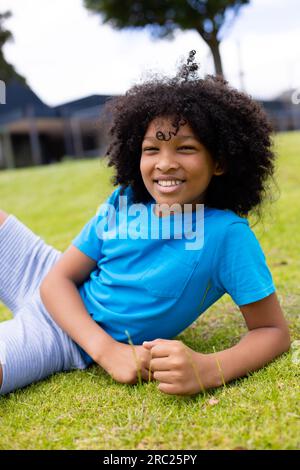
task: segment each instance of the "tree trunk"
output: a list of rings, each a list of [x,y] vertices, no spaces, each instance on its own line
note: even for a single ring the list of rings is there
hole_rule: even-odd
[[[212,53],[215,67],[215,71],[216,75],[219,75],[224,76],[223,71],[222,63],[219,46],[220,46],[220,43],[217,41],[210,41],[208,44]]]
[[[215,34],[208,35],[203,31],[199,29],[197,29],[198,32],[201,36],[208,46],[212,54],[214,62],[215,70],[215,74],[218,75],[224,76],[219,46],[220,48],[220,42],[217,38]]]

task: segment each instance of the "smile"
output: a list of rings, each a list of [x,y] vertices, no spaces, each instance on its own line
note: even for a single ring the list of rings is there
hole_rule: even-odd
[[[182,180],[154,180],[154,182],[156,186],[160,192],[167,193],[175,191],[181,187],[184,183],[186,181]]]

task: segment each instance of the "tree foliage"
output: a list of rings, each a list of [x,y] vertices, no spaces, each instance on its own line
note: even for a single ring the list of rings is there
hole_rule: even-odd
[[[3,50],[3,46],[9,41],[13,39],[12,33],[6,29],[3,24],[5,20],[11,16],[11,13],[7,11],[8,12],[0,13],[0,79],[7,83],[13,79],[17,79],[23,83],[25,83],[25,79],[21,75],[17,73],[12,64],[7,62],[4,56]]]
[[[101,14],[104,23],[109,23],[115,28],[120,29],[133,27],[138,28],[148,27],[154,37],[163,38],[163,37],[172,38],[174,31],[178,29],[185,30],[196,30],[209,47],[212,53],[215,65],[216,73],[223,74],[222,66],[219,48],[220,43],[223,38],[226,31],[229,27],[243,5],[248,4],[251,0],[121,0],[85,0],[85,6],[91,11]]]

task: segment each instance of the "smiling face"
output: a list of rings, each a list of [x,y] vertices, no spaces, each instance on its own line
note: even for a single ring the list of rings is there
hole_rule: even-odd
[[[157,138],[157,132],[162,131],[167,137],[174,129],[171,118],[156,118],[149,125],[144,137],[142,144],[142,152],[140,164],[141,175],[146,188],[151,195],[155,200],[157,204],[166,204],[170,205],[178,203],[183,207],[183,204],[196,204],[204,203],[205,199],[205,192],[213,175],[219,175],[223,173],[222,170],[218,169],[209,152],[197,138],[188,123],[180,127],[176,135],[171,135],[170,141],[161,140]]]

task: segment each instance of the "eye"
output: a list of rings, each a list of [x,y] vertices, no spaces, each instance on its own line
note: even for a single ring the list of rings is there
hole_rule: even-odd
[[[179,149],[177,150],[192,150],[192,151],[196,150],[195,147],[191,146],[182,146],[177,148]]]
[[[146,147],[142,150],[145,151],[158,151],[158,148],[154,147]]]

